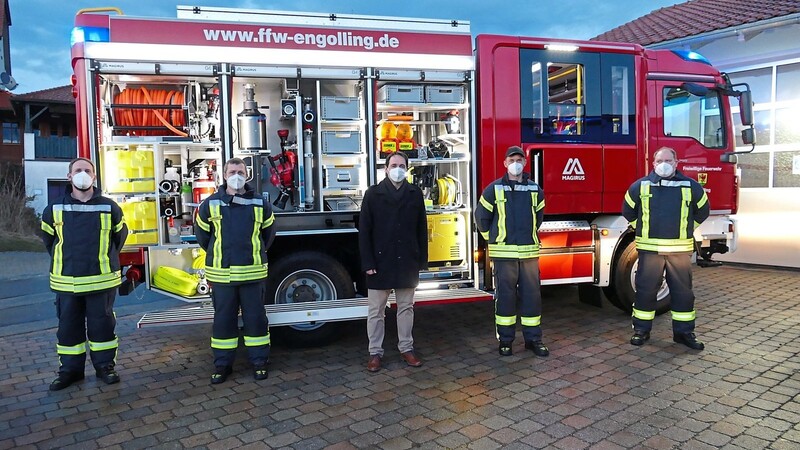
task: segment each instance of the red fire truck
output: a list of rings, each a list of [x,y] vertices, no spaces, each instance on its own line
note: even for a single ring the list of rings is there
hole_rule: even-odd
[[[364,277],[358,262],[357,236],[360,202],[367,187],[383,179],[385,156],[394,151],[409,152],[413,167],[408,180],[423,189],[428,209],[429,268],[421,272],[417,303],[490,300],[491,268],[471,217],[482,187],[502,174],[505,148],[520,144],[529,155],[529,171],[546,192],[546,221],[541,228],[543,284],[578,284],[582,300],[599,302],[601,287],[612,304],[630,311],[637,258],[631,232],[620,214],[625,188],[649,171],[651,154],[662,145],[676,149],[682,171],[700,182],[709,194],[713,216],[695,232],[700,261],[736,248],[736,228],[730,215],[736,212],[738,187],[733,154],[735,143],[729,97],[738,97],[745,127],[753,122],[749,89],[738,90],[703,58],[691,52],[653,51],[631,44],[480,35],[473,42],[469,22],[457,21],[178,6],[176,19],[129,17],[116,10],[78,12],[72,38],[73,83],[78,115],[79,154],[98,162],[99,187],[121,204],[131,233],[124,254],[127,288],[136,283],[194,304],[142,317],[140,327],[209,321],[213,314],[203,273],[203,258],[192,233],[192,211],[221,181],[219,173],[226,159],[239,156],[249,163],[249,183],[274,206],[278,236],[269,253],[269,287],[265,302],[271,325],[286,325],[294,339],[320,342],[331,338],[337,321],[366,318]],[[662,288],[660,310],[668,310],[668,289]],[[753,141],[752,126],[742,132],[746,143]]]

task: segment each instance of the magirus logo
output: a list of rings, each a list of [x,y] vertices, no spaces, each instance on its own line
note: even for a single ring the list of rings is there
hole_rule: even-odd
[[[580,181],[585,180],[585,173],[583,168],[578,158],[569,158],[566,164],[562,173],[562,180],[567,181]]]

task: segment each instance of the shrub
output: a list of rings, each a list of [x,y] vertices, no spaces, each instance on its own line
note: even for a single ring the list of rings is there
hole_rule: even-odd
[[[34,198],[26,195],[25,189],[23,169],[21,165],[4,162],[0,164],[0,229],[4,233],[16,233],[29,236],[34,235],[40,228],[40,219],[34,210],[26,205]]]

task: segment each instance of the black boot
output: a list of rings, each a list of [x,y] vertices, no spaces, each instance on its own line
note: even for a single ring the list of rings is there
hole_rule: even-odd
[[[501,341],[499,345],[499,354],[502,356],[510,356],[513,354],[512,347],[512,343],[510,342],[503,342]]]
[[[531,350],[538,356],[543,357],[547,357],[549,354],[549,349],[544,345],[542,341],[527,341],[525,344],[525,348]]]
[[[674,334],[673,338],[674,342],[683,344],[692,349],[697,350],[704,350],[704,342],[698,341],[694,333],[677,333],[679,334]]]
[[[113,365],[114,364],[102,367],[96,370],[96,374],[97,378],[101,380],[107,384],[114,384],[119,382],[120,378]]]
[[[66,388],[76,382],[84,379],[84,374],[75,372],[60,372],[55,380],[50,383],[49,390],[52,391],[58,391]]]
[[[649,340],[650,336],[650,332],[635,331],[633,335],[630,340],[630,343],[635,346],[642,346],[645,342]]]
[[[221,384],[227,380],[228,376],[232,374],[232,366],[219,366],[221,367],[216,367],[215,371],[211,377],[211,384]]]

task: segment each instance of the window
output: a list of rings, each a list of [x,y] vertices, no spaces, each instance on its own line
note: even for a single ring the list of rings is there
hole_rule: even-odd
[[[776,81],[776,101],[800,100],[800,63],[796,63],[781,66],[777,66]]]
[[[12,144],[16,144],[20,143],[18,123],[4,122],[2,125],[2,129],[3,143],[6,144],[10,143]]]
[[[664,88],[663,97],[664,132],[666,136],[694,138],[707,148],[722,148],[725,144],[725,137],[720,114],[720,104],[719,95],[716,91],[710,90],[703,96],[694,95],[679,87]]]
[[[773,187],[800,187],[800,151],[774,151]]]
[[[745,188],[764,188],[769,187],[769,162],[770,154],[768,153],[749,153],[737,155],[738,161],[737,166],[741,172],[741,176],[740,187]]]
[[[775,114],[775,144],[793,144],[800,143],[800,128],[798,128],[798,117],[800,117],[800,103],[797,106],[785,108],[776,109]]]
[[[757,105],[761,103],[767,103],[771,102],[772,94],[772,67],[768,67],[734,73],[730,73],[730,78],[733,83],[748,83],[753,95],[753,102]]]
[[[548,77],[548,108],[551,133],[557,135],[580,135],[585,131],[584,122],[584,109],[583,105],[585,98],[585,74],[584,67],[579,64],[548,63],[547,69]]]

